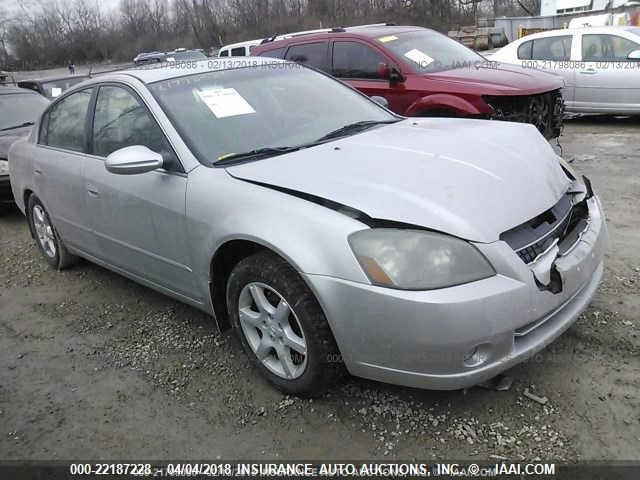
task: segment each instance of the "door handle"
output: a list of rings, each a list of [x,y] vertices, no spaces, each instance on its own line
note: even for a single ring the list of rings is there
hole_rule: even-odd
[[[99,192],[96,188],[96,187],[90,184],[87,184],[87,191],[90,196],[95,197],[99,197]]]
[[[42,171],[40,169],[36,168],[35,167],[33,171],[35,175],[42,175]]]
[[[597,72],[598,71],[594,68],[588,68],[585,70],[580,71],[581,74],[596,74]]]

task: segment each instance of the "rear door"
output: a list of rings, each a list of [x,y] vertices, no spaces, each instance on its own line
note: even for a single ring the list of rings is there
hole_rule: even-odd
[[[60,100],[45,114],[40,133],[37,154],[33,160],[34,178],[37,194],[43,203],[60,235],[69,246],[79,248],[85,251],[92,251],[95,245],[86,208],[84,181],[84,163],[86,148],[86,119],[93,88],[88,88],[72,94]]]
[[[191,268],[185,218],[185,200],[187,177],[167,137],[137,94],[127,86],[116,84],[105,84],[100,86],[97,94],[89,144],[89,155],[85,166],[87,207],[100,250],[100,257],[110,264],[188,298],[194,298],[195,284]],[[165,167],[148,173],[133,175],[119,175],[108,172],[104,164],[106,157],[115,150],[134,145],[143,145],[164,156]]]
[[[576,110],[581,111],[608,113],[635,114],[640,113],[640,61],[636,59],[628,59],[629,54],[633,51],[640,50],[640,43],[620,35],[599,33],[595,34],[581,34],[581,67],[577,73],[576,88]]]

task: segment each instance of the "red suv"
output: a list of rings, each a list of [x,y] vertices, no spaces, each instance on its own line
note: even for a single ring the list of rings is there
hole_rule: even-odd
[[[555,75],[511,65],[501,65],[488,60],[457,42],[433,30],[411,26],[375,26],[337,28],[320,33],[293,34],[283,39],[266,39],[252,50],[253,55],[288,59],[318,68],[344,81],[367,95],[384,97],[392,111],[405,116],[451,116],[494,119],[533,123],[546,138],[558,137],[562,126],[563,106],[561,93],[562,79]]]

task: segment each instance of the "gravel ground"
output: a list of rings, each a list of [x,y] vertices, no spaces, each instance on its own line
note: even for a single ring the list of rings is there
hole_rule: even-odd
[[[640,301],[640,181],[638,176],[640,120],[597,117],[568,121],[562,140],[565,155],[579,172],[587,174],[604,201],[611,239],[604,280],[591,306],[564,336],[532,360],[507,372],[515,380],[509,392],[475,388],[466,391],[440,392],[408,389],[351,378],[322,398],[311,401],[284,396],[270,388],[250,366],[233,336],[218,333],[209,317],[86,261],[63,273],[49,270],[30,237],[25,221],[18,211],[0,219],[0,457],[4,459],[303,459],[312,460],[505,458],[519,460],[640,459],[640,341],[638,337]],[[525,395],[525,390],[549,401],[542,405]]]

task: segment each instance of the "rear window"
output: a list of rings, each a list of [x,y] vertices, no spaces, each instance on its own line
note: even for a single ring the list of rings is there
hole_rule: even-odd
[[[91,95],[91,88],[74,93],[63,99],[51,109],[48,115],[49,118],[46,136],[47,145],[74,151],[83,151],[84,145],[84,135],[85,119]]]
[[[570,59],[571,49],[571,42],[572,38],[571,34],[566,36],[559,36],[537,39],[533,40],[532,56],[530,57],[534,60],[565,61]]]
[[[523,43],[518,47],[517,54],[518,59],[525,60],[530,60],[531,58],[532,51],[533,41],[528,41]]]

